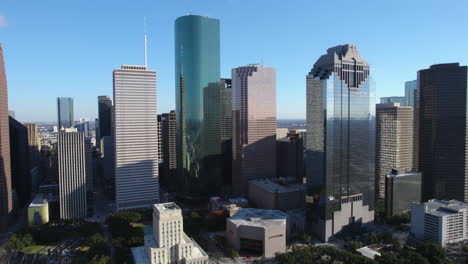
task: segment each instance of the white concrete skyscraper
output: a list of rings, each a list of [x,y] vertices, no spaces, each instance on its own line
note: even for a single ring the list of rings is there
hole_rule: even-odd
[[[156,71],[147,70],[147,66],[122,65],[121,69],[115,69],[113,73],[114,89],[114,112],[115,158],[115,172],[116,204],[118,210],[137,208],[150,207],[159,201],[158,156],[158,137],[157,114],[156,83]]]
[[[73,132],[75,129],[66,129],[65,131],[61,131],[58,136],[58,157],[59,181],[60,219],[79,219],[86,218],[87,211],[86,188],[86,162],[85,139],[82,133]]]

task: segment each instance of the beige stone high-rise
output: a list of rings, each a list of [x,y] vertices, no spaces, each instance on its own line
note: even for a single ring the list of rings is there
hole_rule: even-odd
[[[31,123],[25,124],[25,125],[27,129],[28,139],[28,145],[30,158],[30,162],[31,168],[37,166],[40,161],[41,142],[41,138],[39,133],[38,130],[37,124]]]
[[[376,187],[375,189],[377,198],[384,198],[385,194],[385,179],[386,175],[392,173],[392,168],[402,168],[411,169],[413,166],[413,109],[409,106],[402,106],[398,103],[388,103],[386,104],[377,104],[376,108]]]
[[[276,177],[276,71],[274,68],[259,66],[246,66],[232,69],[233,128],[232,149],[233,156],[232,170],[233,192],[237,195],[247,195],[248,189],[248,181],[263,178],[272,178]]]

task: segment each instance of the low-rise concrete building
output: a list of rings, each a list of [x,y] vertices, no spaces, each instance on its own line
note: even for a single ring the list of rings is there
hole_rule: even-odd
[[[181,210],[175,203],[162,203],[153,205],[153,234],[144,236],[144,247],[133,248],[132,251],[134,257],[135,263],[142,264],[164,264],[171,263],[194,264],[208,264],[208,256],[200,246],[192,239],[187,236],[183,231],[183,220]]]
[[[239,210],[236,214],[226,220],[226,238],[229,244],[237,250],[242,250],[255,252],[263,255],[266,257],[271,257],[278,253],[284,253],[286,249],[287,221],[288,215],[278,210],[270,210],[251,208],[244,208]]]
[[[43,198],[43,194],[37,194],[31,203],[28,208],[28,224],[29,226],[40,225],[49,222],[49,204],[47,199]]]
[[[411,231],[417,239],[435,242],[444,247],[449,243],[454,243],[468,239],[468,230],[467,226],[468,222],[468,203],[454,200],[436,200],[432,199],[425,203],[413,203],[411,209]]]
[[[259,179],[257,180],[253,180],[249,182],[248,194],[248,198],[252,205],[258,208],[285,211],[293,209],[305,207],[306,197],[306,184],[290,184],[285,182],[275,181],[268,179]]]

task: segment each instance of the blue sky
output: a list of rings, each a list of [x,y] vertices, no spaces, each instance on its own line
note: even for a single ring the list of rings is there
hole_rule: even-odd
[[[277,118],[305,118],[305,76],[318,58],[331,46],[348,43],[357,44],[360,52],[370,64],[377,86],[377,96],[403,95],[404,81],[416,79],[417,71],[436,63],[459,62],[463,65],[468,65],[468,1],[454,0],[437,1],[433,0],[358,0],[352,1],[330,0],[325,1],[311,0],[175,0],[171,1],[141,0],[43,0],[39,1],[15,0],[0,0],[0,41],[4,47],[9,93],[9,108],[16,111],[16,118],[21,121],[56,121],[56,96],[72,96],[75,101],[75,119],[82,117],[94,119],[97,113],[97,95],[112,95],[112,70],[123,64],[143,64],[143,17],[147,16],[148,32],[148,64],[150,68],[158,71],[158,112],[166,112],[174,108],[174,19],[190,12],[221,19],[221,77],[229,77],[232,68],[264,60],[264,65],[277,68]]]

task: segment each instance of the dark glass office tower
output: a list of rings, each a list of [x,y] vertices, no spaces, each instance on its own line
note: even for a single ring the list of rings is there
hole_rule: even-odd
[[[12,210],[12,193],[11,178],[10,155],[10,147],[9,126],[8,105],[7,84],[2,45],[0,42],[0,232],[6,231],[8,224],[8,217]]]
[[[307,180],[310,190],[310,194],[316,197],[314,219],[311,224],[314,231],[322,240],[327,241],[333,236],[348,231],[359,231],[361,224],[373,222],[375,167],[375,86],[371,77],[369,64],[360,55],[355,45],[348,44],[334,47],[327,50],[327,54],[320,57],[307,77],[307,157],[306,166]]]
[[[108,96],[98,96],[98,104],[99,126],[99,139],[96,140],[96,142],[99,142],[102,137],[107,136],[111,136],[111,115],[112,99]]]
[[[59,131],[62,127],[65,128],[69,128],[73,127],[74,123],[73,101],[73,98],[67,97],[59,97],[58,99],[57,97],[58,121],[58,125]]]
[[[433,65],[428,69],[418,71],[419,97],[419,168],[423,175],[423,200],[434,199],[454,199],[462,201],[468,201],[468,174],[467,135],[468,131],[467,126],[467,66],[461,66],[457,63]]]
[[[31,195],[31,186],[32,182],[29,169],[29,158],[28,135],[28,131],[26,127],[11,116],[9,118],[10,142],[11,165],[12,183],[12,187],[16,192],[18,199],[18,206],[22,208],[29,206]]]
[[[204,197],[219,192],[222,182],[222,168],[220,130],[221,126],[220,119],[220,24],[219,20],[203,16],[187,15],[178,18],[175,22],[175,59],[177,135],[177,172],[179,195],[187,197]]]
[[[230,193],[232,190],[232,120],[232,102],[233,104],[232,95],[232,79],[221,78],[220,83],[221,114],[221,138],[223,161],[223,168],[222,172],[223,178],[223,189],[226,193]]]
[[[162,137],[162,155],[163,153],[162,173],[160,181],[171,191],[175,191],[177,183],[176,182],[176,171],[177,167],[176,152],[176,115],[175,110],[172,110],[168,113],[162,113],[162,127],[161,131]]]

